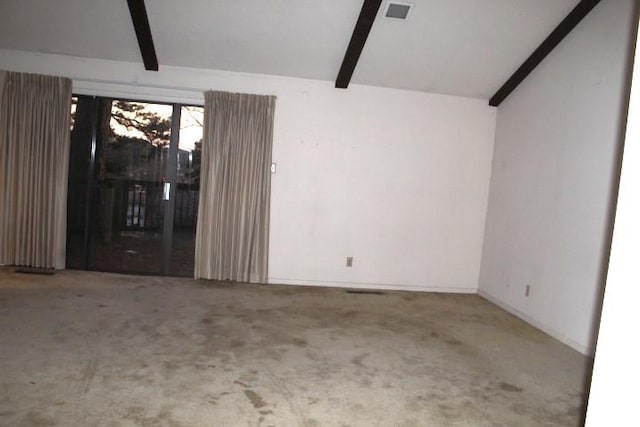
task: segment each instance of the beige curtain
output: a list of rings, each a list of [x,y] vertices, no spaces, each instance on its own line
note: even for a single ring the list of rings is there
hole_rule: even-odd
[[[66,221],[66,206],[72,85],[71,80],[63,78],[8,72],[5,76],[0,105],[0,264],[62,269],[65,265]]]
[[[209,91],[205,93],[205,119],[201,158],[200,197],[196,238],[195,277],[222,280],[262,283],[267,282],[270,196],[270,170],[272,150],[273,120],[275,97]]]

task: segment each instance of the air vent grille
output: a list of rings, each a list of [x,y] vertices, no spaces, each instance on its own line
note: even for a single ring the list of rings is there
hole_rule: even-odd
[[[384,16],[388,18],[404,20],[408,19],[414,4],[395,1],[389,1],[386,6]]]

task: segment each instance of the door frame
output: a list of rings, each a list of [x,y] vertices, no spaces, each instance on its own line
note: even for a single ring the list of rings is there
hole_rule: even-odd
[[[97,198],[98,182],[96,164],[101,149],[99,128],[104,106],[104,100],[172,106],[171,122],[171,131],[168,149],[167,165],[163,175],[163,186],[168,184],[168,199],[164,199],[164,187],[163,192],[162,208],[163,214],[162,237],[160,245],[160,254],[156,270],[150,272],[135,270],[119,270],[114,272],[121,273],[143,275],[170,275],[170,271],[173,241],[177,188],[178,156],[179,150],[181,117],[183,107],[201,107],[200,105],[196,105],[125,98],[78,94],[72,94],[75,98],[92,99],[90,118],[91,122],[90,139],[88,146],[87,158],[88,164],[86,181],[87,185],[85,197],[86,203],[84,215],[84,231],[82,243],[84,253],[82,269],[87,270],[96,270],[90,265],[95,256],[95,245],[97,209]]]

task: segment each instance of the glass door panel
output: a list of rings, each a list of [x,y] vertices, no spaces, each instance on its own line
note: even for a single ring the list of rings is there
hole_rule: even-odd
[[[90,174],[89,170],[91,151],[92,134],[94,129],[95,115],[94,115],[96,100],[91,97],[74,96],[72,100],[70,146],[67,201],[68,205],[67,218],[66,267],[73,269],[85,269],[87,261],[86,247],[87,237],[87,211],[88,207],[87,198],[89,189],[88,184]]]
[[[192,277],[194,270],[195,236],[198,207],[201,142],[203,134],[203,107],[181,106],[175,183],[176,189],[174,197],[173,234],[170,262],[170,274],[176,276],[183,276]]]
[[[102,99],[99,111],[95,169],[95,210],[90,231],[89,270],[157,274],[161,272],[162,258],[163,228],[165,216],[165,205],[163,201],[163,192],[166,174],[171,133],[172,105]]]

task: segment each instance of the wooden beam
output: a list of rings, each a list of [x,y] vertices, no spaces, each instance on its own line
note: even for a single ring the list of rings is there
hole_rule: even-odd
[[[158,63],[148,19],[144,0],[127,0],[130,12],[144,64],[146,70],[153,71],[158,71]]]
[[[529,57],[503,85],[492,97],[489,102],[490,106],[499,106],[510,94],[536,67],[581,21],[601,0],[582,0],[578,4],[551,33]]]
[[[335,83],[335,87],[346,89],[348,86],[375,19],[378,11],[381,4],[382,0],[364,0],[364,2],[354,29],[349,45],[347,49]]]

